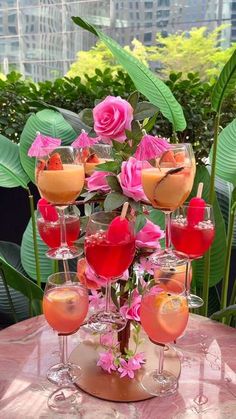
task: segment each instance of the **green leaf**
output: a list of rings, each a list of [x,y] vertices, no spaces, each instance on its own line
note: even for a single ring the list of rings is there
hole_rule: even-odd
[[[9,188],[21,186],[24,188],[27,188],[27,186],[30,181],[21,164],[19,154],[19,146],[0,134],[0,186]]]
[[[166,84],[164,83],[142,63],[136,58],[126,51],[116,42],[111,38],[94,27],[84,20],[78,17],[72,17],[73,21],[78,25],[98,36],[110,50],[117,60],[127,72],[133,81],[138,91],[142,93],[151,103],[159,108],[161,112],[172,124],[175,131],[182,131],[186,128],[186,123],[183,112],[181,107]]]
[[[227,318],[226,319],[232,316],[236,316],[236,303],[235,305],[231,305],[221,310],[214,313],[211,317],[211,319],[216,320],[222,320],[223,318]]]
[[[20,260],[20,248],[16,244],[7,242],[0,242],[0,269],[2,269],[6,280],[8,285],[12,288],[18,291],[28,298],[31,299],[37,299],[42,300],[43,296],[43,292],[31,279],[27,278],[21,265]]]
[[[211,98],[212,108],[217,112],[219,112],[223,101],[226,96],[235,88],[236,78],[236,50],[235,50],[232,55],[223,68],[215,85],[212,94],[212,100]]]
[[[102,164],[96,165],[95,171],[104,171],[114,173],[118,173],[120,170],[120,164],[114,161],[110,161]]]
[[[215,227],[215,238],[211,247],[211,258],[210,281],[210,287],[217,284],[222,279],[224,271],[224,267],[226,246],[226,236],[225,225],[224,221],[219,205],[217,198],[215,197],[213,208],[214,209]],[[202,197],[207,202],[209,194],[210,180],[210,176],[208,171],[205,166],[198,166],[195,178],[193,189],[189,198],[189,200],[196,195],[199,182],[203,182],[204,184],[203,193]],[[194,280],[196,281],[197,287],[201,286],[203,282],[204,262],[204,257],[200,259],[193,262],[194,272]]]
[[[145,118],[149,118],[151,117],[158,112],[158,107],[149,102],[144,102],[146,101],[138,103],[134,113],[134,119],[140,121],[140,120],[144,120]]]
[[[132,92],[128,98],[129,99],[127,99],[130,104],[134,110],[135,112],[136,108],[136,107],[138,103],[139,97],[139,92],[137,91],[133,92]]]
[[[232,183],[236,187],[236,119],[235,119],[222,130],[219,136],[218,141],[216,160],[216,175],[225,180]],[[212,161],[212,148],[210,154],[210,158]]]
[[[106,197],[104,203],[104,208],[106,212],[112,211],[115,209],[120,208],[123,204],[123,203],[127,201],[127,197],[126,197],[120,193],[116,192],[110,192]]]
[[[109,186],[111,187],[112,191],[118,192],[121,193],[122,191],[122,189],[118,180],[116,176],[111,175],[107,175],[109,176],[106,176],[106,180]]]
[[[22,266],[29,276],[35,280],[37,279],[36,273],[35,262],[34,247],[33,242],[32,223],[30,219],[22,238],[21,247],[21,256]],[[46,282],[49,275],[53,274],[53,261],[47,258],[45,254],[48,248],[41,239],[37,230],[37,240],[39,256],[39,261],[41,277],[42,282]],[[37,217],[36,211],[34,216]]]
[[[147,221],[146,217],[142,214],[138,214],[135,221],[135,230],[136,234],[144,227]]]
[[[93,115],[92,109],[86,108],[79,113],[79,119],[85,123],[87,127],[90,127],[89,129],[90,131],[92,126],[93,127],[94,124]]]
[[[224,181],[224,180],[216,176],[215,181],[215,189],[222,214],[224,218],[226,229],[227,232],[227,228],[230,215],[230,209],[231,211],[236,200],[236,187],[234,188],[232,184],[232,183]],[[236,224],[235,222],[234,228],[233,241],[232,246],[236,248]]]
[[[29,117],[20,138],[20,157],[21,163],[25,171],[33,183],[35,180],[35,158],[31,158],[27,155],[28,151],[36,136],[37,132],[53,137],[62,139],[62,145],[70,145],[77,136],[76,132],[72,128],[65,120],[60,113],[54,111],[49,109],[45,109],[34,114]]]
[[[153,117],[148,120],[146,124],[142,127],[147,133],[151,131],[155,124],[158,114],[159,113],[157,113],[153,115]]]

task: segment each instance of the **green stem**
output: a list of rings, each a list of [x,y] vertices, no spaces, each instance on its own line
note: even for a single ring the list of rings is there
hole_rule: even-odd
[[[36,224],[35,217],[34,204],[33,197],[29,188],[27,188],[28,190],[28,194],[30,205],[30,209],[32,225],[33,240],[34,250],[35,260],[36,272],[37,284],[41,289],[41,280],[40,269],[39,256],[37,239]]]
[[[236,304],[236,280],[235,278],[233,288],[231,296],[230,303],[229,305],[233,305]]]
[[[233,238],[234,227],[235,213],[236,207],[231,209],[229,222],[227,236],[226,258],[225,260],[224,273],[222,285],[221,300],[221,309],[222,309],[226,308],[227,304],[228,288],[229,281],[230,267],[231,254]]]
[[[11,310],[14,322],[17,323],[17,318],[13,302],[11,296],[5,276],[4,272],[0,264],[0,271],[1,277],[6,293]]]
[[[212,157],[211,172],[210,180],[209,203],[211,205],[213,205],[215,197],[215,185],[216,163],[217,148],[218,140],[218,136],[220,120],[220,113],[221,109],[220,108],[215,117],[214,124],[214,137]],[[211,249],[205,254],[204,269],[203,294],[204,305],[201,309],[201,314],[207,317],[208,309],[209,292],[210,272],[210,261]]]

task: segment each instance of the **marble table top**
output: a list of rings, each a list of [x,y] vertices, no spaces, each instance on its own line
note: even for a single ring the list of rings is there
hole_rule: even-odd
[[[182,366],[178,393],[167,398],[153,398],[146,401],[134,403],[118,403],[102,401],[86,394],[82,393],[84,406],[89,406],[90,413],[83,415],[83,419],[108,419],[112,418],[131,419],[189,419],[236,419],[236,330],[202,317],[192,314],[185,335],[177,342],[177,349],[181,358]],[[57,334],[50,329],[42,315],[22,322],[0,331],[0,418],[6,419],[51,418],[63,418],[72,416],[55,414],[47,408],[47,397],[56,388],[45,379],[47,368],[51,365],[57,363],[59,356],[59,346]],[[81,336],[79,332],[69,338],[69,350],[71,351],[81,342]]]

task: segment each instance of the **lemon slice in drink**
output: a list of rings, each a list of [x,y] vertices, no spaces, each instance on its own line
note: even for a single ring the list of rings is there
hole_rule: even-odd
[[[68,289],[57,289],[59,290],[54,290],[49,293],[48,297],[50,301],[60,303],[72,303],[76,301],[76,299],[77,295],[75,291]]]
[[[188,313],[188,308],[187,303],[184,297],[177,295],[168,295],[166,292],[165,295],[161,296],[157,313],[157,319],[158,323],[162,329],[162,330],[171,335],[178,337],[183,331],[185,327]]]

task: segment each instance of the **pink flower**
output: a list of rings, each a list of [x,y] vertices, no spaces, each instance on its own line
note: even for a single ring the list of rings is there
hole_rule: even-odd
[[[106,176],[110,175],[111,173],[108,172],[96,171],[88,178],[87,183],[87,189],[90,191],[101,191],[106,193],[110,191],[111,189],[106,180]]]
[[[154,269],[153,262],[148,258],[142,257],[140,258],[139,269],[140,273],[141,273],[145,272],[150,274],[151,275],[155,274],[154,273]],[[145,285],[144,283],[143,285]]]
[[[97,291],[93,289],[91,289],[91,293],[89,296],[89,308],[95,310],[93,311],[97,311],[101,310],[105,308],[105,298],[104,298],[102,293]]]
[[[138,321],[140,321],[140,307],[142,296],[138,293],[137,289],[135,289],[132,294],[132,299],[131,304],[125,303],[120,309],[120,311],[121,315],[127,319]]]
[[[156,137],[146,134],[142,137],[142,138],[138,146],[134,155],[136,159],[141,161],[145,160],[149,160],[158,157],[166,150],[170,147],[169,143],[168,143],[166,138]]]
[[[99,138],[97,137],[95,138],[89,137],[89,135],[85,132],[82,128],[81,133],[74,141],[71,145],[73,147],[84,148],[89,147],[93,145],[99,141]]]
[[[146,196],[144,193],[141,182],[141,170],[145,167],[149,167],[149,163],[139,161],[131,156],[128,160],[123,162],[121,168],[121,172],[118,176],[119,181],[124,194],[129,197],[133,198],[136,201],[147,200]]]
[[[45,156],[61,145],[61,139],[53,138],[54,137],[45,136],[42,134],[38,132],[36,137],[32,144],[27,153],[29,157],[41,157]]]
[[[137,233],[136,238],[136,247],[141,248],[152,248],[159,249],[160,247],[159,240],[164,237],[164,231],[160,229],[160,227],[153,223],[149,220],[148,219],[144,227]]]
[[[134,379],[134,371],[141,368],[141,366],[139,362],[138,362],[133,358],[131,358],[127,361],[121,358],[120,361],[120,368],[119,366],[118,371],[121,375],[119,376],[122,378],[126,376],[127,376],[132,379],[133,377]]]
[[[133,109],[129,103],[125,100],[119,97],[107,96],[103,101],[96,105],[93,111],[94,125],[94,129],[96,133],[102,140],[111,139],[116,140],[120,142],[124,142],[126,138],[125,130],[131,130],[131,122],[133,118]]]
[[[100,340],[101,345],[108,347],[113,347],[117,345],[118,341],[117,334],[116,334],[112,332],[105,334],[101,335]]]
[[[84,284],[87,288],[92,289],[98,289],[106,285],[107,280],[103,278],[98,276],[92,269],[87,262],[85,258],[80,258],[82,259],[78,259],[77,266],[77,274],[78,278],[82,284]]]
[[[116,366],[114,364],[114,356],[111,351],[109,351],[105,352],[99,353],[99,359],[97,363],[97,366],[100,366],[103,370],[108,372],[111,373],[111,372],[116,370]]]
[[[136,353],[138,354],[134,355],[133,359],[140,364],[144,364],[146,361],[145,353],[143,352],[139,353]]]

